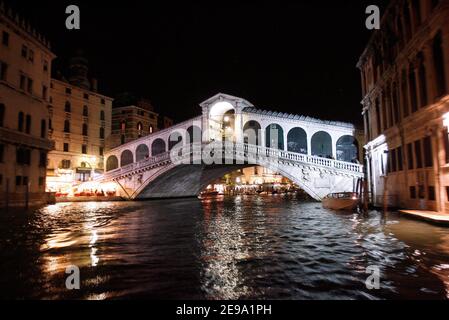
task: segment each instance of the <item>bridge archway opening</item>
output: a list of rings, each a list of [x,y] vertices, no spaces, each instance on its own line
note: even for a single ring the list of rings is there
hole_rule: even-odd
[[[132,164],[134,161],[133,153],[129,150],[124,150],[121,155],[120,166],[123,167]]]
[[[177,132],[172,132],[174,133],[170,134],[168,141],[169,151],[171,151],[175,146],[180,145],[183,141],[183,137],[181,133]]]
[[[312,155],[327,158],[333,158],[332,141],[332,139],[329,133],[322,131],[315,133],[312,138],[311,145],[312,143]]]
[[[190,126],[187,130],[186,142],[187,140],[189,144],[197,143],[201,143],[202,141],[202,131],[200,127],[193,125],[195,126]]]
[[[270,124],[266,129],[266,147],[275,149],[284,150],[284,133],[283,129],[280,125],[276,124]]]
[[[119,165],[118,159],[117,157],[112,155],[107,158],[106,165],[106,171],[111,171],[117,169],[118,169]]]
[[[358,142],[355,137],[348,135],[344,136],[342,136],[337,142],[337,160],[342,161],[350,162],[354,162],[358,161],[359,155],[359,147]]]
[[[308,154],[308,150],[307,135],[306,131],[303,129],[298,127],[290,130],[288,134],[287,141],[288,150],[289,152],[293,152],[301,154]]]
[[[262,129],[260,124],[256,121],[252,120],[253,121],[248,121],[244,126],[243,131],[244,139],[244,143],[249,144],[255,145],[262,146]]]
[[[224,101],[221,102],[217,102],[210,110],[209,114],[210,130],[210,138],[215,141],[234,141],[235,119],[235,107],[231,103]]]
[[[156,156],[162,154],[166,152],[166,143],[161,139],[159,138],[154,141],[153,141],[151,149],[152,156]]]
[[[139,162],[148,158],[149,158],[150,155],[148,146],[144,144],[142,144],[138,146],[136,150],[136,162]]]

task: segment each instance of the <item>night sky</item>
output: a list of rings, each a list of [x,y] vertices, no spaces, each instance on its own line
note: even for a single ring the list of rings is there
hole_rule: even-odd
[[[6,3],[16,9],[52,42],[52,49],[58,56],[55,65],[56,69],[64,70],[68,58],[78,49],[83,49],[90,62],[91,75],[98,79],[100,92],[113,97],[122,91],[130,91],[150,99],[157,109],[179,121],[200,114],[199,103],[219,92],[243,97],[259,108],[306,115],[326,119],[361,123],[361,102],[360,74],[355,65],[371,34],[365,27],[365,8],[372,3],[384,8],[387,0],[294,1],[186,1],[182,2],[160,1],[117,1],[13,0]],[[65,25],[65,7],[70,4],[79,5],[81,12],[81,30],[66,30]]]

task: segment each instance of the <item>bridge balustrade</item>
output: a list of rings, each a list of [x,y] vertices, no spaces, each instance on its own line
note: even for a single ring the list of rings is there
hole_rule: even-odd
[[[317,166],[337,169],[360,174],[363,173],[363,166],[359,164],[350,163],[336,160],[307,155],[281,150],[263,147],[256,145],[234,143],[231,147],[223,150],[223,156],[225,156],[226,152],[232,150],[232,157],[235,159],[248,158],[251,154],[252,158],[259,159],[264,155],[267,159],[284,160],[309,164]],[[163,162],[171,161],[172,152],[170,151],[117,169],[106,173],[99,180],[109,180],[128,173],[137,170]],[[177,150],[178,152],[175,161],[180,161],[189,158],[193,155],[201,156],[205,155],[205,148],[211,144],[198,144],[194,143],[185,145]],[[211,150],[206,151],[211,153]]]

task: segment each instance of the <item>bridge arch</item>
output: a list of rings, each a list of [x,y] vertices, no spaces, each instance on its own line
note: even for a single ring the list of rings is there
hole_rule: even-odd
[[[287,138],[287,143],[288,151],[303,154],[308,154],[308,147],[307,134],[305,130],[299,127],[295,127],[289,131]]]
[[[150,154],[148,146],[145,144],[141,144],[137,147],[136,152],[136,162],[139,162],[148,158],[149,158]]]
[[[126,150],[121,153],[121,155],[120,166],[123,167],[132,164],[134,161],[133,153],[129,150]]]
[[[243,129],[244,143],[252,144],[260,146],[262,146],[262,128],[259,122],[258,122],[254,120],[249,120],[251,121],[246,122]]]
[[[266,139],[266,147],[275,149],[284,150],[284,131],[282,127],[278,124],[274,123],[267,126],[265,135]]]
[[[155,140],[154,140],[151,147],[152,156],[156,156],[162,154],[166,152],[166,144],[164,140],[160,138],[159,138]]]
[[[332,158],[334,155],[333,156],[332,138],[330,134],[324,131],[320,131],[315,133],[312,137],[311,145],[312,149],[312,156],[318,156],[326,158]]]
[[[340,161],[353,162],[359,158],[359,145],[357,140],[354,136],[348,135],[346,135],[339,138],[336,145],[337,155],[336,159]]]
[[[199,127],[195,125],[188,127],[186,134],[186,141],[190,144],[197,143],[201,143],[202,141],[202,129]]]
[[[119,165],[118,158],[116,156],[112,155],[108,157],[106,163],[106,171],[111,171],[117,169],[118,169]]]
[[[168,147],[169,145],[168,151],[170,151],[177,145],[183,142],[183,136],[180,132],[176,131],[172,133],[171,133],[168,139]]]

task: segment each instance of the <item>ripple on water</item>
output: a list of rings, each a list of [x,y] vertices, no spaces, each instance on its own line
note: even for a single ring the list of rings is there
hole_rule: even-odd
[[[115,299],[119,298],[216,299],[329,299],[446,298],[449,285],[449,238],[446,230],[420,222],[405,220],[393,214],[383,217],[374,211],[366,215],[343,214],[324,210],[315,203],[302,203],[294,199],[277,197],[240,197],[236,199],[226,198],[222,201],[202,203],[196,199],[140,202],[58,204],[32,212],[17,212],[0,215],[0,281],[3,298],[36,298]],[[66,267],[72,264],[79,266],[83,276],[83,290],[69,293],[63,288]],[[370,291],[365,286],[367,266],[378,266],[381,272],[381,289]]]

